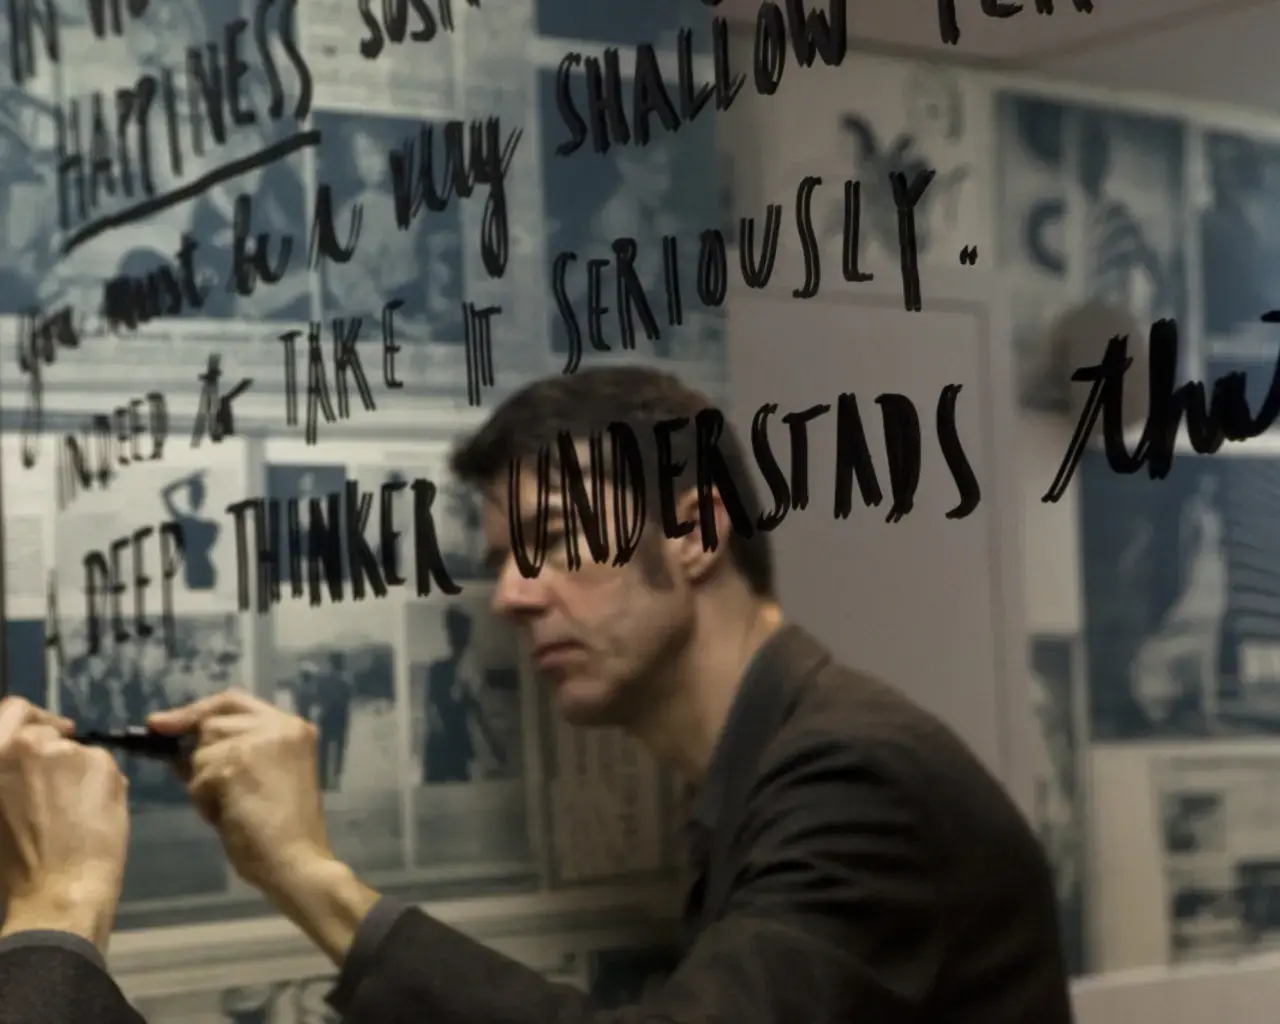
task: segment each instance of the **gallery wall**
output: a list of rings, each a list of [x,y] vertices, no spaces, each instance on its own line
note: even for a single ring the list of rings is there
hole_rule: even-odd
[[[1065,368],[1045,340],[1057,318],[1091,296],[1125,304],[1141,318],[1178,316],[1190,373],[1217,372],[1265,357],[1268,336],[1255,323],[1267,294],[1280,122],[852,53],[838,74],[788,74],[770,99],[745,90],[733,115],[703,118],[646,146],[560,156],[553,72],[567,52],[649,40],[672,50],[676,28],[705,26],[706,9],[696,3],[625,6],[605,17],[590,0],[489,0],[456,8],[429,44],[387,43],[373,59],[352,51],[369,32],[352,4],[242,6],[195,0],[161,7],[101,40],[79,6],[61,5],[56,63],[35,31],[31,75],[4,83],[5,204],[0,339],[6,650],[11,690],[100,725],[135,720],[148,709],[235,684],[315,718],[324,733],[326,808],[335,845],[375,886],[428,904],[446,920],[584,986],[626,960],[633,989],[663,961],[677,864],[676,783],[619,736],[572,734],[558,723],[487,607],[474,503],[447,479],[447,448],[521,381],[563,370],[569,353],[549,295],[555,254],[580,253],[571,301],[586,300],[585,260],[622,235],[638,239],[644,283],[661,293],[660,237],[724,224],[729,200],[743,214],[791,199],[800,177],[863,178],[867,243],[881,258],[897,256],[887,172],[932,167],[939,172],[918,212],[923,267],[954,265],[966,245],[1003,269],[1014,302],[1024,421],[1010,447],[1025,480],[1029,687],[1044,724],[1036,822],[1058,867],[1065,933],[1077,973],[1232,957],[1267,948],[1280,926],[1268,911],[1280,841],[1268,824],[1276,675],[1267,647],[1275,632],[1265,439],[1213,460],[1180,461],[1168,480],[1120,479],[1092,459],[1061,503],[1041,503],[1070,433]],[[264,1021],[312,1015],[310,994],[327,969],[226,870],[216,845],[167,776],[133,765],[134,843],[112,962],[155,1020],[226,1020],[242,997]],[[241,588],[233,504],[252,498],[284,500],[425,479],[438,483],[442,549],[460,596],[402,586],[376,598],[291,596],[261,611],[256,587]],[[441,176],[444,123],[490,119],[516,147],[504,184],[511,254],[501,275],[483,262],[486,186],[397,226],[387,155],[421,158],[430,126]],[[151,639],[88,643],[85,555],[172,519],[190,536],[167,632],[160,584],[148,591]],[[151,192],[174,196],[224,165],[313,128],[321,137],[289,157],[130,219],[115,215],[148,200],[135,141],[127,176],[114,134],[116,91],[172,72],[181,170],[155,130]],[[220,38],[237,12],[274,56],[286,113],[272,120],[272,78],[251,53],[246,80],[258,120],[195,152],[185,50]],[[157,460],[145,435],[106,481],[66,494],[63,436],[154,392],[165,395],[168,442]],[[194,239],[202,305],[131,327],[103,323],[104,282],[178,264],[185,239]],[[311,324],[330,358],[335,318],[362,318],[370,392],[320,409],[309,439],[306,385]],[[692,308],[682,328],[613,358],[656,360],[719,398],[726,389],[722,317]],[[81,215],[57,128],[78,115],[88,164],[93,92],[103,92],[115,181],[97,177],[97,206]],[[294,249],[279,283],[230,291],[240,195],[254,202],[238,228],[279,258],[286,234]],[[360,241],[348,262],[307,259],[319,186],[329,185],[339,243],[360,211]],[[223,390],[253,379],[233,405],[235,434],[215,441],[200,423],[201,378],[217,355]],[[502,307],[492,320],[493,382],[467,370],[482,345],[462,303]],[[387,387],[380,358],[387,302],[394,311],[398,388]],[[292,415],[282,335],[295,330],[300,402]],[[309,69],[312,112],[301,126],[289,119],[301,93],[293,49]],[[142,538],[148,572],[162,572],[161,537]],[[45,649],[54,604],[63,655]],[[64,242],[90,223],[104,229],[64,252]],[[415,565],[412,535],[403,537],[396,563]],[[824,242],[838,246],[838,221],[823,215]]]
[[[86,729],[138,722],[148,711],[237,685],[317,723],[326,813],[334,849],[378,889],[429,905],[441,918],[609,1001],[627,998],[671,956],[678,784],[622,735],[567,733],[492,615],[475,498],[449,481],[448,449],[523,381],[562,371],[570,354],[548,297],[554,254],[580,252],[564,289],[581,308],[588,292],[585,264],[622,235],[638,240],[637,275],[661,292],[660,236],[724,212],[713,118],[646,146],[556,155],[567,131],[555,109],[555,70],[567,52],[654,41],[669,47],[679,26],[707,23],[697,2],[630,5],[605,17],[590,0],[430,0],[433,34],[412,4],[397,42],[393,4],[170,0],[112,25],[111,6],[64,1],[11,8],[1,48],[20,57],[3,79],[0,323],[0,470],[3,480],[5,650],[10,691],[70,714]],[[153,1021],[313,1019],[329,968],[228,869],[218,844],[167,771],[131,761],[132,842],[111,965]],[[228,508],[355,492],[374,498],[395,485],[396,565],[408,582],[379,597],[357,591],[348,566],[333,580],[293,579],[286,563],[278,603],[257,585],[254,552],[270,529]],[[701,310],[656,345],[617,358],[659,362],[717,395],[723,388],[723,318]],[[433,512],[453,594],[434,576],[416,577],[415,481],[438,486]],[[119,627],[103,602],[96,650],[86,560],[128,581]],[[357,321],[366,384],[335,365]],[[132,581],[137,557],[148,575],[142,637]],[[180,522],[187,550],[177,565],[160,524]],[[96,425],[104,416],[113,441],[101,475]],[[68,453],[67,435],[89,450],[85,479]],[[327,390],[309,407],[317,365]],[[219,399],[246,381],[224,417]],[[145,93],[153,102],[146,132],[139,127]]]
[[[864,256],[897,262],[900,240],[887,174],[933,168],[938,173],[916,213],[921,266],[954,270],[966,246],[996,266],[1012,303],[1021,421],[1008,453],[1018,464],[1023,497],[1028,683],[1043,728],[1035,817],[1058,871],[1064,930],[1076,973],[1233,960],[1280,946],[1280,920],[1275,915],[1280,833],[1275,827],[1280,615],[1274,520],[1279,447],[1267,436],[1210,457],[1181,454],[1166,480],[1114,474],[1100,451],[1089,451],[1073,485],[1057,504],[1043,501],[1067,449],[1080,407],[1064,348],[1053,343],[1070,315],[1091,300],[1130,310],[1143,329],[1158,318],[1176,317],[1181,340],[1180,378],[1209,379],[1245,368],[1255,409],[1272,377],[1277,329],[1259,322],[1278,297],[1272,281],[1280,267],[1280,119],[1252,112],[1190,107],[1147,96],[1124,96],[1027,77],[1005,77],[863,53],[851,55],[838,80],[791,75],[774,98],[751,97],[727,133],[741,213],[759,216],[766,202],[789,202],[801,177],[819,174],[832,212],[825,244],[838,267],[843,181],[862,181]]]

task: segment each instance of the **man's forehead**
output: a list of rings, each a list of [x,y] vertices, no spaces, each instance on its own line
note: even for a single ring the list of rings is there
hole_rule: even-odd
[[[527,518],[535,514],[538,506],[537,496],[539,484],[538,473],[538,461],[532,458],[521,462],[516,480],[516,487],[521,515]],[[494,480],[484,490],[485,505],[492,511],[506,517],[511,505],[511,480],[509,474],[504,474],[499,478]],[[562,507],[562,487],[561,464],[553,457],[544,477],[543,486],[549,493],[545,495],[547,503],[553,512]],[[581,482],[586,485],[589,494],[592,489],[590,466],[585,448],[581,457]],[[605,468],[605,486],[611,486],[612,480]]]

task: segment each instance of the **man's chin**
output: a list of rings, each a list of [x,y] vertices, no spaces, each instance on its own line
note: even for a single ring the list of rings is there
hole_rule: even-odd
[[[576,726],[605,726],[617,724],[614,720],[614,705],[609,688],[590,681],[569,678],[556,682],[556,705],[561,716],[568,724]]]

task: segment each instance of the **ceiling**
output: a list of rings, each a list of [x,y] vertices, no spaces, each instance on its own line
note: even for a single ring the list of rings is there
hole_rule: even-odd
[[[1258,108],[1272,113],[1280,109],[1280,62],[1276,57],[1276,41],[1280,39],[1280,2],[1276,0],[1252,0],[1248,2],[1217,1],[1193,10],[1185,10],[1181,18],[1170,18],[1168,24],[1112,41],[1100,40],[1076,50],[1042,55],[1034,65],[1036,70],[1111,87],[1158,92],[1195,100]]]
[[[981,0],[955,0],[962,37],[955,47],[941,43],[936,0],[848,0],[851,36],[872,48],[939,57],[987,67],[1028,70],[1100,86],[1164,93],[1195,100],[1280,110],[1280,62],[1273,51],[1280,36],[1280,0],[1096,0],[1091,14],[1076,12],[1074,0],[1055,0],[1052,16],[1037,14],[1035,0],[1023,0],[1026,9],[1009,19],[992,19],[981,14]],[[761,0],[725,0],[721,9],[735,21],[753,23]],[[804,0],[806,7],[829,8],[829,0]]]

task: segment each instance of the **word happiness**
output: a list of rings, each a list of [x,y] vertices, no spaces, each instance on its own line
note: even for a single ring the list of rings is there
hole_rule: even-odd
[[[233,160],[213,174],[222,181],[319,142],[318,132],[299,132],[245,157],[245,150],[258,150],[261,137],[274,134],[266,122],[305,121],[312,110],[313,78],[294,37],[298,0],[255,0],[254,17],[231,19],[215,39],[197,41],[179,52],[174,63],[140,73],[131,87],[113,90],[108,98],[102,90],[64,102],[55,113],[59,224],[69,235],[63,251],[68,252],[102,232],[149,215],[198,194],[209,186],[208,175],[162,194],[157,185],[157,159],[167,159],[169,176],[181,182],[187,172],[187,160],[204,158],[207,150],[227,150]],[[99,38],[127,32],[115,0],[109,24],[101,0],[94,0],[94,29]],[[267,83],[269,99],[263,111],[255,110],[250,102],[250,74],[260,74]],[[140,199],[127,209],[98,217],[99,208],[106,200]],[[148,10],[148,0],[130,0],[128,13],[138,19]]]

